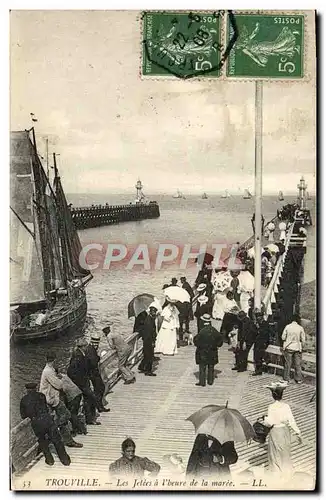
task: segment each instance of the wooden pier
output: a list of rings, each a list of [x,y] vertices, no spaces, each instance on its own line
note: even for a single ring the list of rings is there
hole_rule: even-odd
[[[117,205],[113,206],[106,204],[87,207],[70,207],[73,221],[77,229],[84,229],[115,224],[123,222],[157,218],[160,217],[160,212],[158,203],[154,201],[147,203],[141,203],[125,205]]]
[[[229,408],[238,408],[253,424],[258,417],[266,413],[268,405],[272,402],[270,391],[262,386],[278,379],[275,375],[265,374],[260,377],[251,377],[250,372],[240,373],[231,370],[233,363],[233,355],[225,344],[219,351],[219,363],[216,367],[216,378],[213,386],[199,387],[195,385],[198,379],[198,368],[195,364],[195,348],[192,346],[180,347],[176,356],[162,356],[156,368],[157,377],[153,378],[138,374],[136,384],[126,386],[119,381],[113,388],[113,392],[106,397],[112,412],[100,415],[101,426],[88,426],[88,435],[76,437],[85,446],[81,449],[68,449],[72,462],[70,467],[64,467],[55,456],[55,466],[50,467],[45,464],[43,457],[39,456],[29,464],[29,468],[13,475],[13,487],[19,489],[28,484],[28,489],[62,489],[53,480],[68,480],[67,485],[72,478],[84,478],[84,488],[89,489],[95,488],[92,479],[97,478],[96,489],[108,490],[115,489],[116,484],[108,474],[109,464],[121,456],[121,443],[128,435],[136,441],[136,455],[146,456],[162,466],[161,477],[169,477],[169,471],[164,468],[163,455],[178,452],[186,466],[195,436],[194,429],[191,423],[185,419],[195,411],[208,404],[224,405],[228,401]],[[293,437],[292,450],[292,457],[296,471],[302,471],[315,477],[316,449],[316,416],[315,403],[312,399],[315,390],[313,384],[291,385],[284,391],[284,400],[290,404],[297,423],[302,433],[303,444],[298,444]],[[253,484],[240,485],[240,481],[244,474],[253,474],[258,467],[267,467],[267,446],[253,442],[250,444],[236,443],[239,460],[232,468],[232,478],[238,486],[234,489],[251,489]],[[74,489],[74,486],[65,486],[66,489]],[[45,481],[51,477],[51,484]],[[138,351],[136,346],[134,353]]]

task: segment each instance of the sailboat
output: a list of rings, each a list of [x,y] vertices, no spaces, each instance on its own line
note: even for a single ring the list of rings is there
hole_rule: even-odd
[[[243,199],[250,199],[252,198],[252,194],[250,193],[249,189],[245,189],[243,197]]]
[[[221,198],[225,199],[230,197],[230,195],[228,191],[229,190],[224,190],[226,191],[222,194]]]
[[[172,197],[176,199],[186,199],[185,197],[180,190],[177,190],[177,191]]]
[[[202,199],[208,199],[208,197],[205,191],[202,196]]]
[[[11,186],[10,215],[11,230],[10,239],[10,312],[11,321],[10,328],[11,338],[15,341],[28,341],[52,337],[59,333],[64,333],[70,328],[75,329],[83,324],[86,318],[87,306],[85,287],[92,277],[91,273],[80,265],[79,258],[82,247],[69,210],[60,179],[54,155],[54,180],[52,188],[44,170],[37,151],[34,129],[11,133],[11,159],[10,164]]]
[[[284,199],[283,192],[281,191],[279,191],[279,196],[278,197],[279,201],[283,201]]]

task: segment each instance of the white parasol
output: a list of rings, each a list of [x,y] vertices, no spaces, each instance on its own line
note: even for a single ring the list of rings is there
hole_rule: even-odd
[[[248,257],[253,258],[255,257],[255,247],[251,247],[247,252]],[[262,249],[261,253],[265,252],[264,251],[264,249]]]
[[[225,271],[227,272],[219,273],[215,276],[213,284],[214,288],[215,291],[219,292],[223,292],[230,287],[232,279],[232,277],[229,271]]]
[[[169,301],[172,302],[190,302],[190,296],[186,290],[180,287],[176,286],[170,286],[164,290],[164,294]]]
[[[247,270],[245,271],[241,271],[238,277],[239,281],[239,287],[240,291],[247,292],[253,292],[254,288],[254,276]]]

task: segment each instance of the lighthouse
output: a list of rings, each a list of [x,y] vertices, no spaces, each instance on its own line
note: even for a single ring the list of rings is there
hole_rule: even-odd
[[[143,188],[143,186],[139,178],[135,186],[136,190],[136,198],[135,203],[143,203],[145,199],[145,196],[142,190]]]
[[[305,181],[303,175],[300,180],[300,182],[297,187],[298,187],[299,192],[298,199],[298,203],[300,207],[301,210],[305,210],[306,208],[306,195],[307,185]]]

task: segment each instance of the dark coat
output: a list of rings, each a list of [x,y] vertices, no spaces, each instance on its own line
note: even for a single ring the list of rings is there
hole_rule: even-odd
[[[247,317],[244,318],[244,319],[240,321],[240,325],[238,337],[238,341],[241,342],[247,342],[245,343],[250,344],[254,343],[257,335],[257,328],[253,321]]]
[[[196,361],[196,364],[202,364],[215,365],[218,361],[218,351],[217,349],[223,345],[223,338],[221,334],[213,327],[210,325],[206,325],[208,326],[204,326],[194,338],[194,343],[197,348],[195,357]]]
[[[67,370],[67,374],[72,381],[82,390],[89,387],[89,368],[88,361],[86,357],[79,348],[77,348],[71,358],[69,366]]]
[[[141,334],[142,334],[143,343],[146,344],[155,344],[157,334],[156,329],[156,318],[151,316],[148,313],[147,315],[144,322]]]
[[[182,284],[182,288],[186,290],[190,296],[191,302],[194,297],[194,292],[190,284],[186,281]]]
[[[262,322],[257,325],[257,335],[255,341],[255,346],[264,349],[268,347],[270,336],[270,327],[269,323],[265,320],[262,321]]]
[[[145,320],[147,316],[147,312],[145,311],[144,311],[138,315],[135,319],[134,327],[133,332],[137,332],[141,333],[144,323]]]
[[[93,345],[89,344],[86,349],[85,351],[85,355],[88,366],[88,370],[90,378],[98,376],[100,376],[98,365],[100,358],[98,354],[97,350]]]
[[[201,305],[198,301],[197,303],[195,311],[194,316],[199,319],[202,315],[206,313],[211,314],[213,306],[212,301],[208,300],[209,301],[205,304],[203,304]]]
[[[46,398],[44,394],[36,391],[27,393],[21,400],[20,405],[20,413],[22,419],[30,418],[32,427],[37,437],[44,429],[49,428],[54,425],[54,421],[50,413],[46,402]]]
[[[195,441],[188,463],[186,471],[186,475],[191,476],[200,476],[204,475],[215,476],[229,474],[230,472],[230,465],[236,463],[238,459],[237,453],[234,447],[234,442],[229,441],[222,444],[213,437],[202,434],[198,434]],[[209,439],[213,441],[211,447],[208,447],[208,443]],[[221,459],[225,462],[222,464],[218,463]]]

